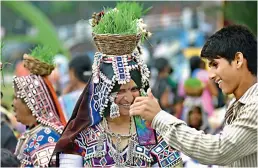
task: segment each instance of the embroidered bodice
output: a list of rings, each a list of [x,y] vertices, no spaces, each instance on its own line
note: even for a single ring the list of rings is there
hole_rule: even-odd
[[[111,140],[106,134],[102,128],[100,124],[99,124],[86,129],[79,133],[75,140],[76,152],[81,154],[83,157],[83,161],[84,167],[107,167],[116,166],[119,159],[120,159],[121,165],[118,167],[125,166],[136,166],[147,167],[151,166],[156,165],[160,167],[173,167],[181,164],[181,158],[178,152],[172,148],[168,146],[166,142],[158,135],[158,144],[155,146],[140,146],[136,135],[131,136],[131,142],[118,154],[116,149]],[[100,141],[100,137],[104,137],[102,141]]]
[[[39,125],[25,132],[19,139],[16,147],[15,154],[17,157],[21,162],[21,167],[33,167],[37,166],[42,167],[48,167],[48,164],[53,153],[55,146],[56,143],[60,137],[60,134],[56,132],[56,131],[49,127],[39,124]],[[55,158],[52,159],[53,164],[54,166]]]

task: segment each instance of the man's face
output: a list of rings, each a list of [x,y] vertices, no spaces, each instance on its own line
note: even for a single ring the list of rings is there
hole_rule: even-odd
[[[231,94],[235,92],[235,91],[238,87],[240,82],[240,72],[237,68],[237,61],[235,60],[232,61],[231,64],[225,59],[223,58],[217,58],[219,59],[214,59],[210,61],[209,62],[209,68],[210,66],[209,73],[209,78],[215,81],[219,86],[223,93],[227,94]]]

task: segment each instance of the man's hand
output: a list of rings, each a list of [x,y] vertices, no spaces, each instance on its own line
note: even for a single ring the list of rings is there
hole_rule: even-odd
[[[147,92],[147,97],[137,97],[134,102],[130,107],[130,114],[131,116],[138,115],[142,117],[144,119],[150,122],[152,122],[152,121],[157,114],[157,113],[161,111],[160,105],[159,104],[157,100],[153,95],[150,88],[149,88]]]

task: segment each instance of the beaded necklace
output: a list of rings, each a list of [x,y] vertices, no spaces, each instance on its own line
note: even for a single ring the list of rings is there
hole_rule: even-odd
[[[102,126],[107,137],[110,141],[112,145],[112,137],[114,137],[116,138],[116,142],[115,147],[110,147],[110,149],[113,148],[114,150],[113,158],[115,162],[116,166],[122,167],[123,166],[126,164],[132,165],[133,157],[133,151],[135,144],[133,138],[133,120],[131,117],[130,120],[129,133],[127,134],[118,134],[111,131],[110,131],[108,123],[105,117],[104,116]],[[120,149],[120,147],[122,139],[127,139],[128,137],[128,154],[126,160],[127,161],[124,161],[122,153],[122,149]]]

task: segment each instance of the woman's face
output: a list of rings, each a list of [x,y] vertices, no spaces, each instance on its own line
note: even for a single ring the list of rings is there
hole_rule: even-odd
[[[199,129],[200,125],[201,127],[202,121],[202,117],[200,113],[197,109],[194,109],[190,115],[189,118],[189,125],[194,128]]]
[[[25,125],[27,125],[31,123],[31,119],[32,113],[31,111],[26,104],[23,99],[17,97],[17,87],[15,87],[15,89],[13,101],[13,108],[15,109],[13,109],[15,113],[15,116],[18,122],[20,122]]]
[[[117,94],[117,96],[115,100],[115,102],[119,107],[119,109],[120,115],[126,116],[124,115],[129,115],[130,106],[133,102],[136,97],[140,96],[139,89],[136,84],[133,80],[130,80],[130,82],[123,85],[121,85],[120,89]]]

